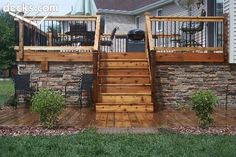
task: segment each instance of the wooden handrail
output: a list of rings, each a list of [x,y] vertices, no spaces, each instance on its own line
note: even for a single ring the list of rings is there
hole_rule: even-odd
[[[154,109],[156,110],[156,92],[155,81],[155,77],[156,69],[155,71],[156,62],[154,42],[151,30],[151,27],[150,14],[148,13],[145,14],[146,24],[145,42],[145,49],[147,56],[149,68],[151,87],[152,97],[152,101],[154,105]]]
[[[185,52],[192,51],[222,51],[223,53],[223,48],[221,47],[155,47],[154,50],[159,51],[187,51]]]
[[[152,81],[151,68],[151,64],[150,61],[151,63],[150,58],[150,53],[149,49],[150,51],[149,42],[149,36],[150,34],[148,32],[148,26],[147,21],[145,27],[146,27],[145,40],[145,50],[148,61],[149,70],[150,76],[149,74],[150,78],[151,83]],[[146,12],[145,17],[146,21],[149,20],[149,14],[147,13]]]
[[[98,18],[95,16],[48,16],[46,19],[46,21],[52,21],[50,20],[57,21],[55,20],[64,21],[69,21],[73,20],[80,21],[94,21]],[[41,16],[34,17],[32,16],[26,16],[23,18],[26,18],[30,20],[39,21],[40,21],[45,17]],[[16,18],[13,20],[17,21],[20,20]]]
[[[77,51],[79,52],[80,50],[91,51],[91,53],[94,47],[92,46],[24,46],[24,50],[33,51],[60,51],[58,52],[63,51]],[[13,48],[17,51],[21,49],[20,48],[19,46],[15,46],[15,48]]]
[[[224,21],[224,17],[222,16],[208,16],[204,17],[200,16],[151,16],[150,19],[152,21],[189,21],[204,22],[222,22]]]
[[[148,36],[148,40],[149,46],[150,51],[154,50],[154,41],[152,37],[151,24],[150,16],[149,15],[145,15],[146,23],[146,29],[147,31],[146,32]]]
[[[97,15],[96,23],[95,38],[94,47],[94,51],[99,51],[100,39],[100,22],[101,16],[99,15]]]
[[[95,38],[93,54],[93,72],[94,76],[93,89],[93,95],[94,103],[98,102],[99,83],[98,77],[99,69],[98,70],[99,66],[100,50],[100,46],[101,30],[100,26],[101,15],[97,15],[96,25]]]
[[[18,48],[20,56],[20,60],[23,60],[24,56],[24,22],[23,21],[19,21],[19,47]]]
[[[224,33],[223,38],[223,43],[224,41],[223,46],[224,59],[225,63],[228,63],[229,61],[229,50],[228,43],[229,45],[228,40],[228,34],[229,36],[228,31],[229,31],[228,28],[228,22],[229,14],[228,13],[224,14],[224,23],[223,21],[224,26],[223,33]]]

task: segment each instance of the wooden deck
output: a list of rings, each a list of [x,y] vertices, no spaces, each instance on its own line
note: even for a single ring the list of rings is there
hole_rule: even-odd
[[[160,128],[166,128],[186,126],[197,126],[197,120],[195,115],[192,111],[186,110],[166,109],[160,112],[156,113],[96,113],[89,109],[80,109],[76,107],[69,107],[64,110],[60,116],[59,121],[60,126],[67,127],[73,127],[77,128],[84,127],[95,126],[98,128]],[[29,109],[20,108],[16,110],[12,109],[8,109],[0,110],[0,126],[38,126],[39,124],[38,115],[31,113]],[[217,108],[214,114],[215,120],[215,126],[220,127],[236,127],[236,108],[230,108],[227,112],[222,108]]]

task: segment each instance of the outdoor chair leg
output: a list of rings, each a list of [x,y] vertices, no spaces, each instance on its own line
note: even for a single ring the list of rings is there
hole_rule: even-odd
[[[83,104],[82,103],[82,90],[79,94],[79,106],[81,110]]]
[[[15,109],[17,109],[17,104],[18,106],[17,102],[18,104],[17,99],[17,94],[15,94],[13,105],[13,109],[17,110]]]

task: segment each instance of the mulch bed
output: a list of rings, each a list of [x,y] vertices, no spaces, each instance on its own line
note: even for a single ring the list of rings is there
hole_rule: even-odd
[[[201,135],[236,135],[236,127],[229,127],[221,128],[211,127],[207,129],[205,129],[198,127],[177,127],[175,128],[99,128],[98,127],[97,132],[103,134],[122,134],[126,133],[137,134],[145,134],[166,133],[174,133],[180,134]],[[72,135],[84,132],[87,128],[70,128],[72,127],[65,128],[49,129],[45,129],[41,127],[29,127],[23,126],[25,127],[0,127],[0,136],[51,136],[68,135]]]
[[[227,127],[223,128],[211,127],[207,129],[205,129],[198,127],[178,127],[174,128],[98,128],[97,131],[98,133],[103,134],[143,134],[149,134],[168,133],[185,134],[196,135],[236,135],[236,127]]]
[[[221,135],[236,135],[236,127],[225,127],[221,128],[215,127],[209,127],[208,129],[204,129],[199,127],[179,127],[175,128],[169,129],[176,133],[185,134],[202,135],[200,134]]]
[[[25,127],[0,127],[0,136],[50,136],[67,135],[71,135],[80,133],[84,132],[85,129],[81,128],[63,128],[51,129],[47,129],[40,127],[29,127],[23,126]]]

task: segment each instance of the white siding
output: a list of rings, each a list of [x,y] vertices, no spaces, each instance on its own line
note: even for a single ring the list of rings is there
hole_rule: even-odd
[[[134,17],[136,16],[122,15],[108,14],[104,15],[106,16],[106,29],[105,27],[106,32],[104,33],[111,34],[112,30],[116,27],[119,27],[119,29],[117,33],[118,34],[125,34],[130,30],[136,28],[135,22],[135,18]]]
[[[232,63],[236,63],[236,1],[234,0],[224,0],[224,11],[225,13],[229,13],[229,33],[230,31],[229,36],[229,62]]]

